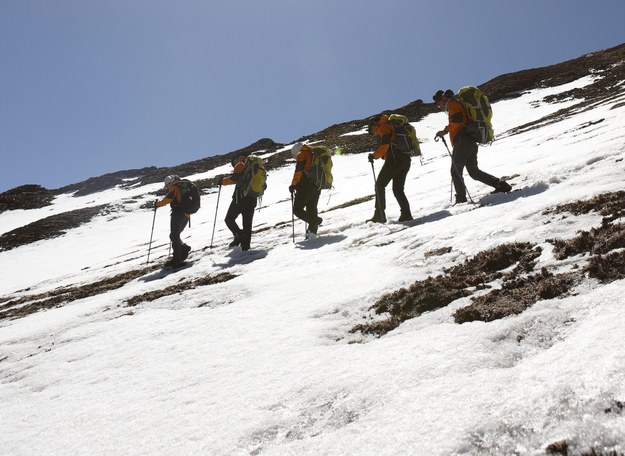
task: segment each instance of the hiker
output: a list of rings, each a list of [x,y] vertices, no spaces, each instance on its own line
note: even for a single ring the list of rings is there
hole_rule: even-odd
[[[179,176],[175,175],[170,175],[165,178],[164,182],[167,193],[163,199],[154,203],[156,208],[169,204],[171,208],[170,227],[170,239],[172,244],[173,256],[166,264],[166,266],[178,266],[182,264],[188,256],[191,249],[191,247],[183,242],[180,237],[181,233],[187,225],[190,219],[190,214],[184,212],[181,206],[183,192],[180,187],[181,180]]]
[[[512,190],[509,184],[479,169],[477,161],[478,145],[467,133],[465,128],[469,121],[468,115],[461,101],[457,99],[452,90],[449,89],[445,91],[439,90],[434,94],[433,99],[439,109],[448,111],[448,124],[443,130],[436,132],[436,137],[443,137],[449,132],[452,148],[452,161],[451,174],[455,192],[455,204],[467,202],[465,183],[462,176],[465,166],[470,177],[494,188],[494,193],[508,192]]]
[[[233,235],[233,239],[228,246],[232,248],[240,246],[242,251],[248,251],[250,248],[254,211],[257,204],[257,196],[250,194],[246,194],[242,184],[244,174],[246,167],[247,156],[243,155],[232,159],[233,173],[229,176],[222,176],[218,185],[235,185],[231,203],[224,220],[226,225]],[[236,220],[240,214],[242,217],[242,229],[238,226]]]
[[[291,154],[296,160],[296,165],[289,191],[294,196],[293,205],[293,214],[308,224],[306,234],[306,238],[317,237],[318,226],[322,224],[322,219],[318,215],[318,211],[317,207],[321,189],[312,183],[307,172],[311,170],[313,159],[312,150],[310,146],[298,143],[291,148]]]
[[[409,203],[404,191],[406,178],[411,165],[411,160],[410,156],[394,149],[393,143],[396,139],[394,130],[386,113],[375,118],[368,126],[368,133],[378,136],[378,147],[375,152],[368,155],[368,160],[373,165],[374,159],[383,158],[384,163],[375,183],[375,211],[373,217],[367,221],[379,223],[386,223],[385,211],[386,207],[385,189],[391,180],[393,181],[392,189],[401,211],[398,222],[413,220]]]

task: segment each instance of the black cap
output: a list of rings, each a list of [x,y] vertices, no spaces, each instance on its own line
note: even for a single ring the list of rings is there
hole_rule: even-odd
[[[444,96],[449,97],[447,98],[452,98],[454,97],[454,93],[453,90],[449,89],[448,89],[444,92]]]
[[[444,90],[438,90],[432,97],[434,102],[439,102],[444,94],[446,93],[442,91]]]

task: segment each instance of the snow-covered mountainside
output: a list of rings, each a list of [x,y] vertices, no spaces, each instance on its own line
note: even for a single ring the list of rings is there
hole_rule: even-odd
[[[625,81],[617,81],[609,92],[585,100],[578,95],[610,72],[592,72],[570,83],[527,90],[493,103],[496,142],[479,150],[480,168],[510,181],[512,193],[490,195],[491,189],[464,176],[475,204],[450,206],[450,158],[443,144],[432,139],[447,121],[445,113],[432,113],[413,123],[422,142],[423,158],[414,158],[405,188],[415,221],[398,223],[399,207],[387,187],[387,224],[372,224],[374,172],[365,153],[334,156],[334,189],[322,192],[319,207],[323,221],[318,239],[304,240],[304,222],[292,222],[289,190],[294,160],[270,170],[267,190],[255,217],[251,251],[227,248],[231,239],[223,221],[233,189],[227,186],[205,190],[202,207],[182,236],[192,248],[190,266],[173,272],[160,269],[168,255],[169,211],[150,209],[162,183],[123,185],[83,196],[57,194],[46,207],[0,212],[0,430],[2,455],[149,455],[182,454],[239,455],[344,455],[619,454],[625,453],[625,192]],[[231,170],[225,165],[184,177],[207,182]],[[290,144],[270,152],[258,150],[269,161],[290,148]],[[147,258],[153,219],[155,223],[149,264]],[[367,135],[359,126],[349,136]],[[54,235],[39,236],[54,224]]]

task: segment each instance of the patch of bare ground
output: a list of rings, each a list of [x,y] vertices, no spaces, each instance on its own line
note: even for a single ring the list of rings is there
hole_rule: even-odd
[[[0,235],[0,251],[10,250],[17,247],[31,243],[60,236],[66,233],[66,231],[77,227],[88,222],[103,211],[108,205],[97,206],[79,209],[50,216],[31,223]]]
[[[49,292],[35,295],[29,295],[14,299],[4,297],[0,298],[0,320],[22,318],[39,311],[60,307],[73,301],[105,293],[122,287],[131,281],[162,268],[161,264],[153,264],[141,268],[99,280],[95,282],[80,285],[58,288]],[[237,276],[227,272],[184,281],[172,286],[135,296],[126,301],[127,305],[134,306],[143,301],[151,301],[161,297],[178,293],[198,287],[220,283],[233,279]]]
[[[587,200],[578,201],[562,205],[558,205],[555,209],[545,211],[546,214],[551,213],[560,213],[567,212],[576,215],[586,214],[595,211],[604,217],[603,224],[610,223],[619,218],[625,217],[625,191],[618,191],[616,192],[609,192],[601,194]]]
[[[374,195],[366,195],[368,196],[361,197],[344,203],[336,206],[334,206],[322,212],[327,212],[335,210],[342,209],[370,201],[374,198]]]
[[[581,270],[574,272],[554,275],[544,269],[538,274],[526,277],[521,277],[504,281],[501,288],[484,295],[472,299],[472,304],[455,312],[453,317],[457,323],[479,320],[490,321],[519,313],[541,300],[564,296],[587,275],[603,283],[607,283],[625,278],[625,251],[614,252],[614,250],[625,248],[625,226],[621,224],[612,224],[611,221],[621,217],[625,208],[625,192],[615,192],[598,195],[590,199],[559,206],[546,213],[560,213],[567,212],[578,215],[595,211],[604,217],[601,226],[587,231],[581,231],[576,237],[564,240],[558,239],[547,239],[554,246],[553,255],[558,260],[581,254],[589,254],[593,255]]]
[[[402,322],[420,315],[425,312],[441,308],[460,298],[469,296],[477,290],[487,288],[490,282],[510,275],[514,276],[518,274],[530,271],[534,268],[536,258],[540,255],[541,249],[529,243],[515,243],[502,245],[490,250],[482,252],[461,264],[445,270],[443,275],[432,277],[416,282],[408,288],[402,288],[392,293],[382,296],[370,309],[377,314],[389,314],[384,320],[374,320],[354,326],[350,332],[354,333],[358,332],[380,336],[398,327]],[[509,273],[502,271],[516,265]]]
[[[59,307],[76,300],[85,298],[108,292],[109,291],[120,288],[129,282],[137,278],[147,274],[162,267],[161,265],[154,264],[106,278],[90,283],[67,287],[61,287],[46,293],[26,296],[7,301],[0,305],[0,320],[5,319],[13,319],[22,318],[39,311]]]
[[[574,453],[569,450],[569,444],[565,441],[558,441],[560,442],[555,442],[549,445],[545,448],[546,453],[550,455],[571,456],[625,456],[624,454],[616,451],[604,451],[596,450],[592,448],[588,450],[577,453],[578,452]]]
[[[540,273],[524,277],[519,277],[511,280],[505,281],[500,289],[493,290],[487,294],[472,298],[472,304],[456,311],[453,316],[456,323],[463,323],[477,320],[486,322],[495,320],[520,313],[540,300],[556,298],[564,295],[581,280],[582,276],[581,272],[554,275],[543,268]]]
[[[427,258],[435,256],[441,256],[451,252],[452,251],[452,247],[447,246],[449,247],[444,247],[425,252],[423,257]]]
[[[228,281],[233,279],[237,276],[228,272],[224,272],[217,274],[185,281],[179,283],[159,290],[156,290],[132,297],[125,301],[128,306],[135,306],[141,302],[152,301],[167,296],[183,292],[197,287],[211,285]]]
[[[604,254],[619,248],[625,248],[625,225],[621,224],[607,224],[597,228],[593,228],[589,231],[580,231],[578,236],[567,240],[555,239],[546,240],[555,246],[553,253],[555,258],[560,260],[583,253],[598,254]]]
[[[546,241],[554,245],[553,255],[558,260],[581,254],[591,255],[584,265],[578,265],[574,272],[555,274],[543,268],[539,273],[533,273],[541,249],[528,243],[508,244],[481,253],[459,265],[443,270],[444,274],[417,282],[410,286],[382,296],[370,309],[378,315],[385,314],[387,318],[379,319],[370,316],[368,321],[354,326],[350,332],[381,336],[398,327],[402,322],[420,315],[425,312],[441,308],[460,298],[470,296],[478,290],[487,289],[494,280],[501,280],[501,287],[479,296],[471,298],[472,304],[454,312],[454,322],[461,323],[478,320],[487,322],[513,315],[519,314],[540,300],[551,299],[565,296],[585,277],[594,278],[603,284],[625,278],[625,224],[612,223],[625,215],[625,192],[621,191],[598,195],[590,199],[571,203],[546,211],[545,215],[567,213],[579,215],[595,211],[603,216],[601,227],[578,233],[576,237],[569,239],[550,239]],[[437,251],[428,252],[427,256],[440,255],[450,252],[448,247]]]
[[[594,278],[604,284],[623,279],[625,278],[625,251],[618,252],[614,252],[607,255],[598,255],[591,258],[584,270],[584,271],[588,273],[589,277]]]
[[[594,255],[588,261],[583,270],[589,277],[594,278],[603,283],[607,283],[625,278],[625,250],[613,251],[620,249],[625,249],[625,225],[621,223],[613,224],[615,220],[625,217],[625,191],[618,191],[601,194],[589,199],[558,206],[553,210],[546,213],[560,213],[567,212],[577,215],[585,214],[594,211],[603,216],[602,225],[589,231],[580,231],[576,237],[567,240],[553,239],[546,240],[554,245],[554,258],[561,260],[573,256],[585,253]]]
[[[4,192],[0,194],[0,213],[9,210],[13,210],[20,209],[24,210],[40,208],[50,205],[55,196],[53,192],[44,188],[39,185],[23,185]]]

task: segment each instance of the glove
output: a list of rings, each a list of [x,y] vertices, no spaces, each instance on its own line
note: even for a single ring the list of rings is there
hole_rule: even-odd
[[[158,206],[157,205],[159,200],[157,199],[158,200],[154,200],[153,206],[155,210]]]
[[[439,138],[443,138],[445,136],[446,132],[445,130],[441,130],[436,133],[436,137]]]
[[[372,153],[368,155],[368,161],[371,163],[375,162],[374,161],[374,153],[373,155]]]
[[[294,194],[296,190],[296,187],[292,185],[290,186],[289,187],[289,192],[292,194]]]

